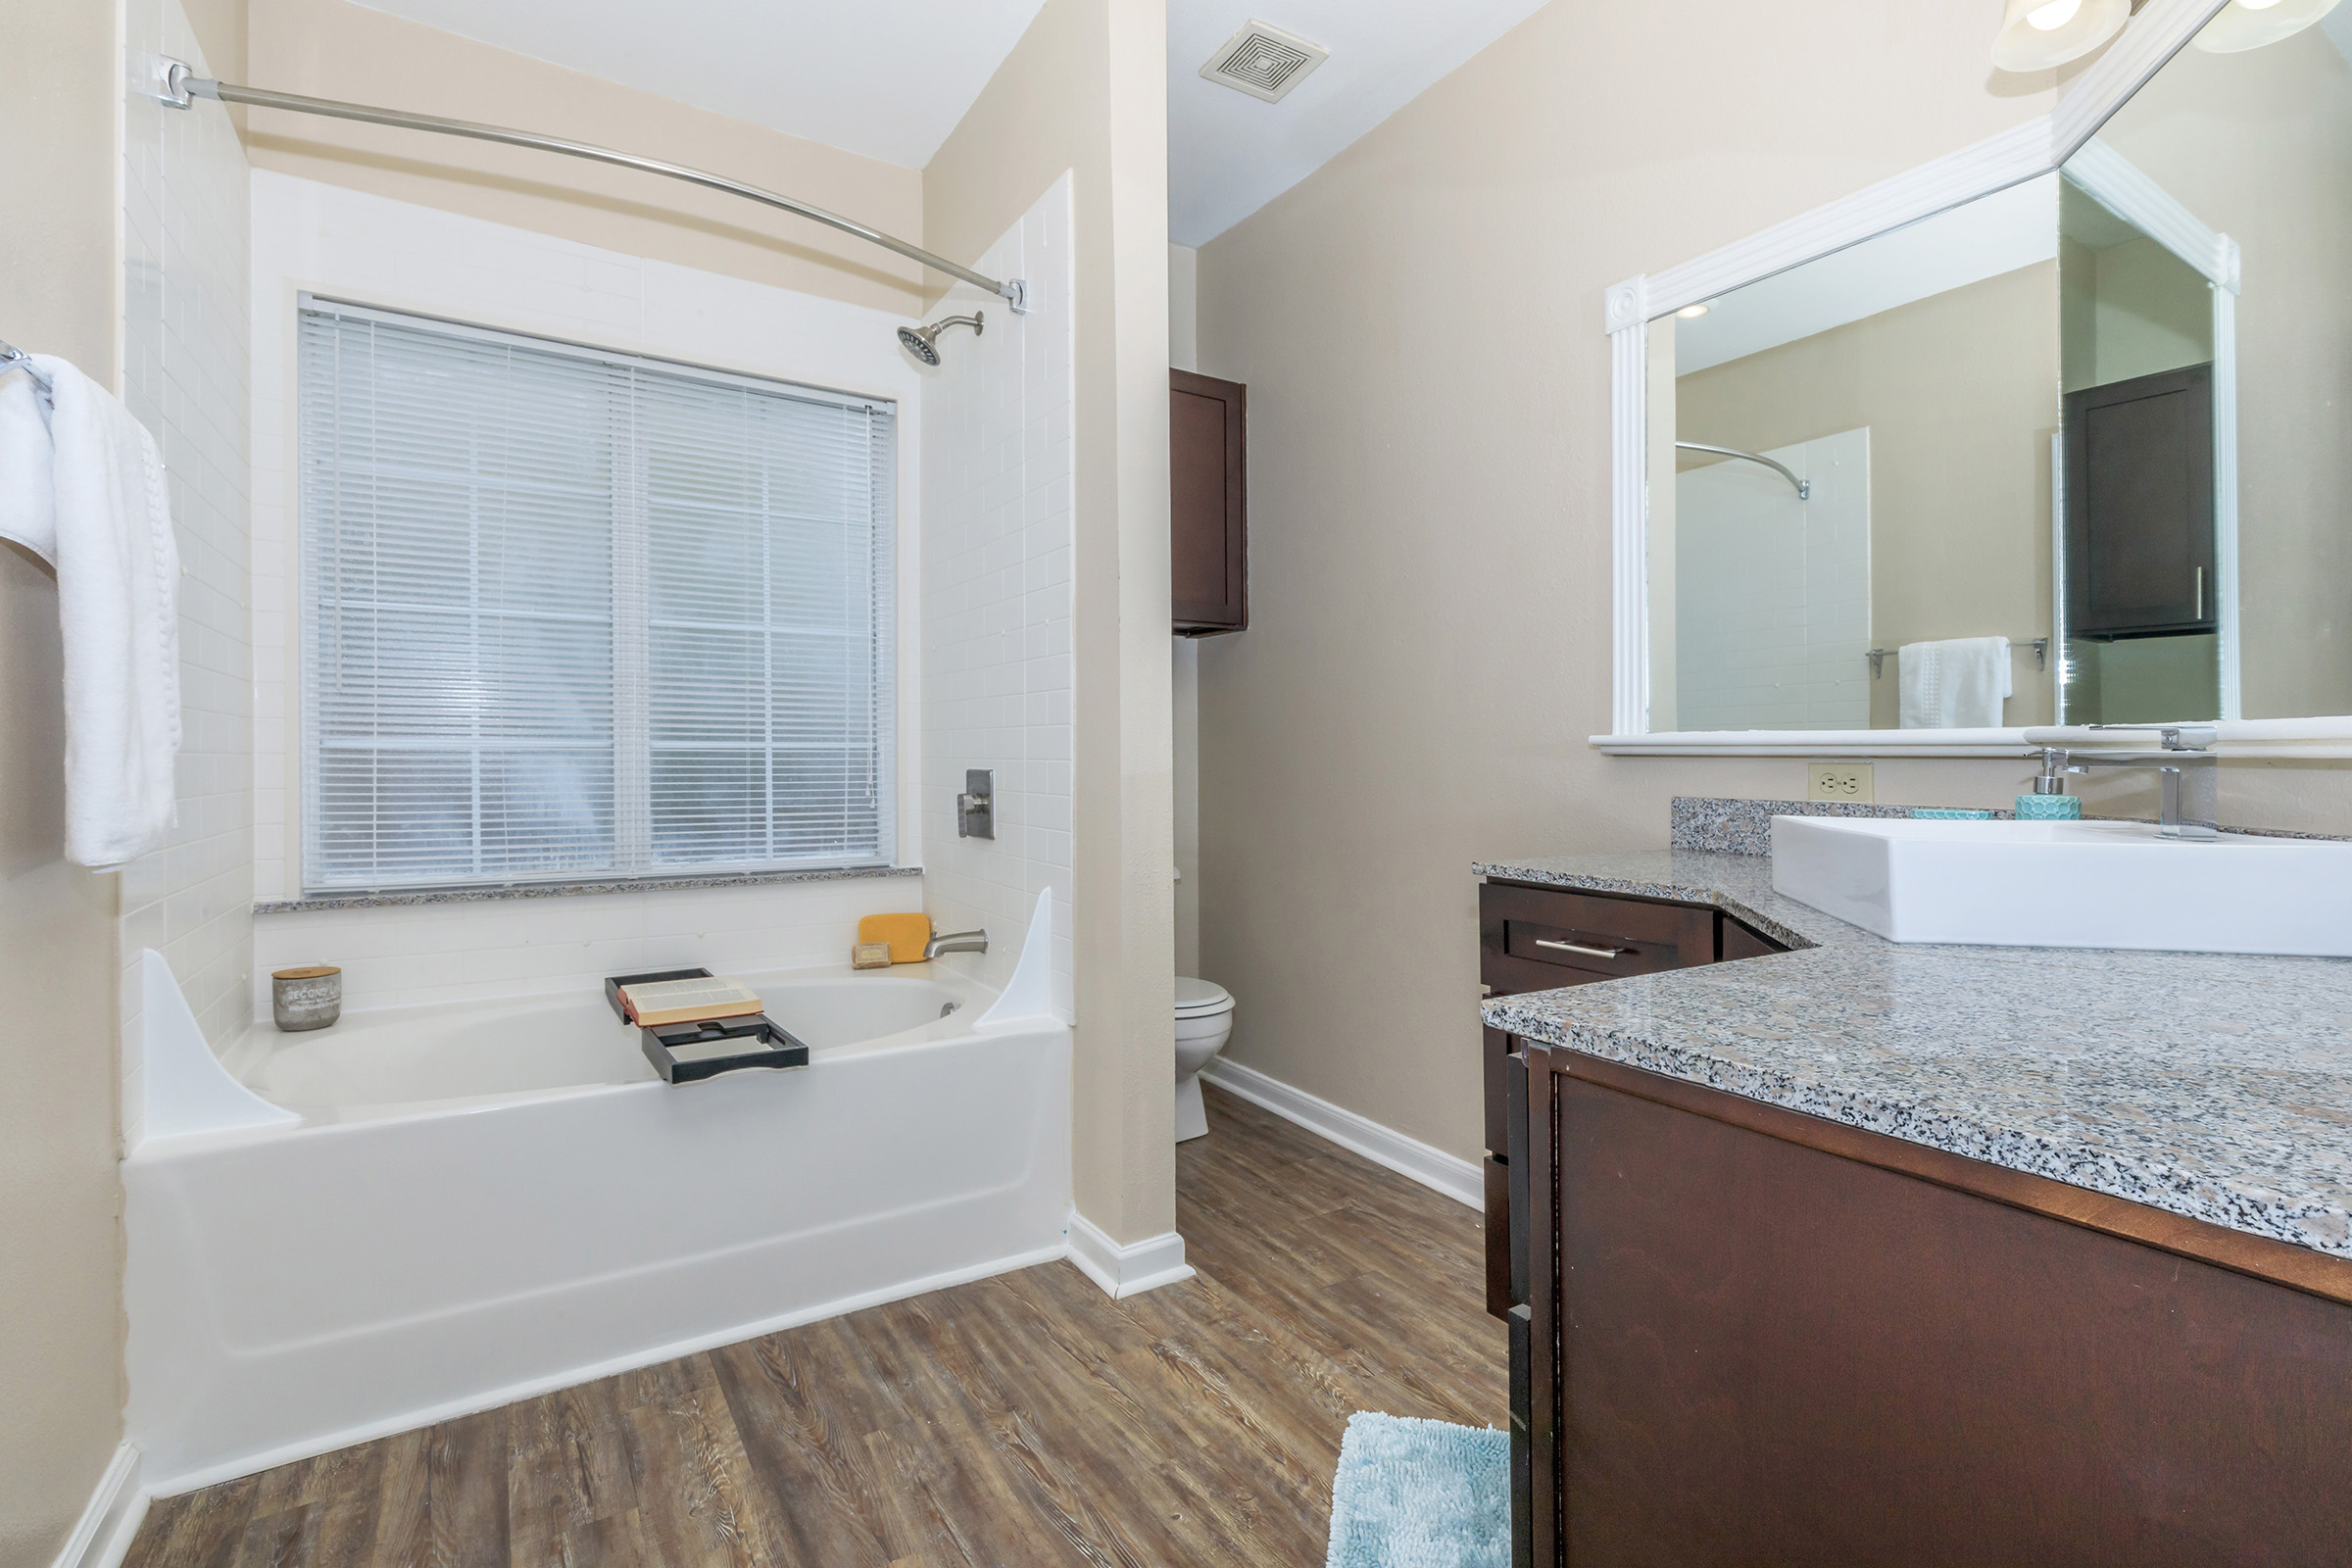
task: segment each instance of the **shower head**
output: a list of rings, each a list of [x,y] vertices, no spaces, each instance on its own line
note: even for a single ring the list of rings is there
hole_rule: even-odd
[[[935,340],[947,327],[968,324],[978,336],[984,331],[984,313],[976,312],[972,316],[948,318],[922,327],[900,326],[897,330],[898,339],[907,351],[927,366],[936,367],[942,363]]]

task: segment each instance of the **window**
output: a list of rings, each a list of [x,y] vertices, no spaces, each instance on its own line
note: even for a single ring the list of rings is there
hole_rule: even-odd
[[[305,625],[303,644],[304,884],[310,891],[635,877],[888,862],[893,854],[895,404],[307,299],[300,315],[300,496]]]

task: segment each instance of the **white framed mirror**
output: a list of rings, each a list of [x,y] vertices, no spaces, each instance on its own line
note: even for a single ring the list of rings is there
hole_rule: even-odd
[[[2352,6],[2259,49],[2222,50],[2221,0],[2154,0],[2043,119],[1607,295],[1614,385],[1615,654],[1611,752],[1811,755],[2008,755],[2099,724],[2219,722],[2224,752],[2352,757]]]

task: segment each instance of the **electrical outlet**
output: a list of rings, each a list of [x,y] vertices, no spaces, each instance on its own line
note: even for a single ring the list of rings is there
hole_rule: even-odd
[[[1866,763],[1832,763],[1817,762],[1809,764],[1809,800],[1817,801],[1870,802],[1874,800],[1873,765]]]

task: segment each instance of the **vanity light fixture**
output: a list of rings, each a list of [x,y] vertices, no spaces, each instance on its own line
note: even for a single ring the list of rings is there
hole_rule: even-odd
[[[1694,318],[1708,315],[1712,307],[1704,302],[1683,307],[1674,314],[1680,318]]]
[[[2320,21],[2333,9],[2339,0],[2232,0],[2195,36],[2198,49],[2214,53],[2243,52],[2277,42]]]
[[[1992,63],[2002,71],[2027,72],[2045,70],[2082,57],[2105,43],[2121,29],[2132,12],[2132,0],[2006,0],[2003,20],[1992,49]]]

